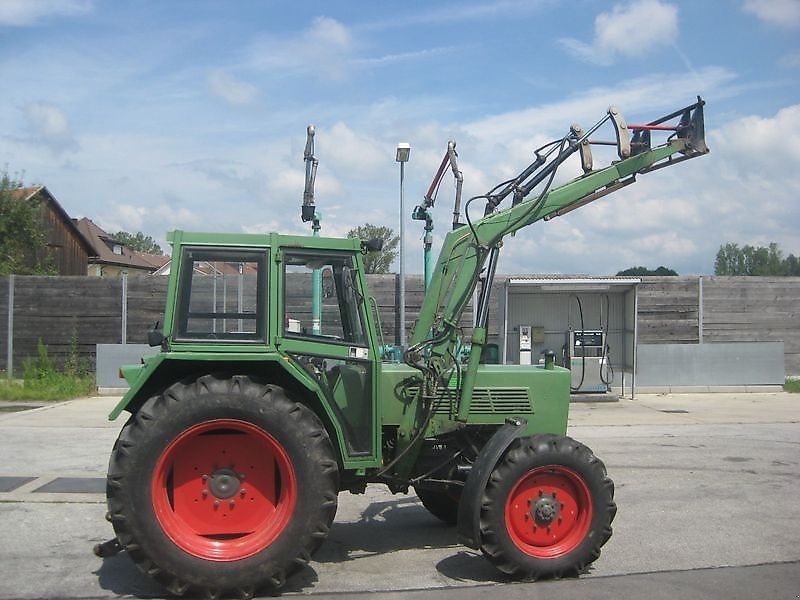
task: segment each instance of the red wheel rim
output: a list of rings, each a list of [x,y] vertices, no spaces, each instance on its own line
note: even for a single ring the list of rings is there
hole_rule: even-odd
[[[200,558],[218,561],[233,561],[251,556],[272,544],[289,522],[297,499],[297,483],[290,459],[281,444],[267,432],[246,421],[222,419],[206,422],[189,428],[172,441],[159,457],[151,483],[151,498],[156,518],[166,535],[182,550]]]
[[[505,508],[506,527],[513,542],[523,552],[534,557],[547,559],[561,557],[574,549],[585,539],[591,524],[593,511],[590,492],[583,478],[571,469],[556,464],[533,469],[521,477],[509,494]]]

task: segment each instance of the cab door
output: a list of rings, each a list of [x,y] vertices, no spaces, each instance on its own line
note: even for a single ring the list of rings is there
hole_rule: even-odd
[[[316,380],[341,425],[347,453],[352,457],[376,457],[378,432],[375,396],[377,359],[368,322],[366,295],[354,252],[306,250],[282,248],[280,259],[283,269],[282,296],[283,321],[280,348]],[[315,288],[320,290],[318,311],[314,311]]]

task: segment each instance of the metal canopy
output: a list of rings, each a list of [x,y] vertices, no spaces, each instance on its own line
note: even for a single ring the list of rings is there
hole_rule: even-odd
[[[544,291],[562,292],[567,291],[579,291],[583,292],[596,291],[608,291],[613,288],[631,288],[641,283],[641,279],[634,277],[599,277],[581,276],[571,277],[555,276],[549,277],[543,276],[526,277],[510,277],[506,283],[507,288],[522,287]]]

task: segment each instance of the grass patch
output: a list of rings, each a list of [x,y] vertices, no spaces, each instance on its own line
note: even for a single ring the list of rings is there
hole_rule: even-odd
[[[784,385],[784,391],[794,393],[800,393],[800,379],[794,378],[787,378]]]
[[[7,379],[0,379],[0,400],[9,401],[57,401],[95,394],[95,378],[85,366],[79,364],[76,345],[73,340],[73,347],[62,371],[55,369],[47,353],[47,348],[40,340],[37,349],[38,354],[37,358],[23,361],[23,379],[19,381]]]
[[[57,372],[54,377],[43,380],[29,381],[25,380],[21,382],[5,380],[0,381],[0,400],[7,401],[53,401],[66,400],[78,397],[91,395],[95,394],[95,384],[94,377],[87,375],[83,376],[71,377]]]

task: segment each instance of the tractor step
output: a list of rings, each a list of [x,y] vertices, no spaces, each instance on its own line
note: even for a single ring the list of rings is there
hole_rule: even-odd
[[[106,558],[116,555],[124,549],[116,537],[105,542],[94,545],[93,552],[97,557]]]

